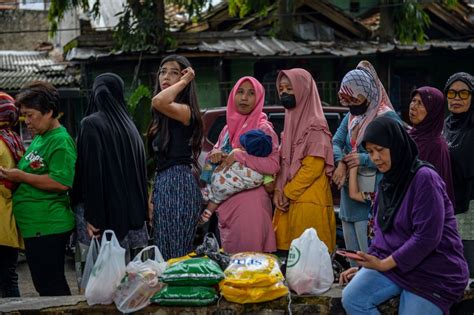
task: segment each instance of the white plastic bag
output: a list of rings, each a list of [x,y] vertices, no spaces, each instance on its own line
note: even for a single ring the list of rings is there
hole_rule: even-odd
[[[119,311],[123,313],[128,313],[137,311],[147,306],[150,302],[151,297],[163,287],[163,284],[159,281],[158,277],[161,276],[167,265],[162,256],[157,246],[148,246],[141,251],[126,267],[126,274],[115,293],[114,301]],[[143,262],[142,259],[142,254],[150,249],[154,249],[154,259],[148,259]]]
[[[318,237],[315,228],[309,228],[304,231],[300,237],[292,241],[289,253],[287,264],[286,278],[290,288],[298,294],[321,294],[330,289],[331,286],[334,281],[334,277],[331,260],[327,247]]]
[[[121,247],[113,231],[111,230],[106,230],[103,234],[99,254],[93,268],[86,288],[85,295],[88,305],[103,304],[111,304],[113,300],[113,296],[118,285],[125,274],[125,249]],[[107,240],[107,235],[111,235],[109,240]]]
[[[84,293],[85,289],[86,289],[89,278],[95,263],[97,260],[98,255],[100,247],[99,240],[95,237],[94,236],[91,240],[89,248],[88,248],[86,260],[84,268],[82,275],[80,286],[81,293]]]

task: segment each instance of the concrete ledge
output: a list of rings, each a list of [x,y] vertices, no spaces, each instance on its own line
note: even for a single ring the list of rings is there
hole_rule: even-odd
[[[9,299],[0,299],[0,313],[5,314],[113,314],[120,314],[114,305],[100,305],[90,306],[87,304],[84,296],[67,296],[65,297],[8,298]],[[218,304],[206,307],[163,307],[156,305],[151,305],[135,314],[181,314],[214,315],[259,314],[289,314],[288,309],[289,299],[284,297],[273,301],[256,304],[249,304],[243,305],[227,302],[225,299],[221,298]],[[332,289],[320,296],[303,296],[291,295],[291,310],[293,314],[345,314],[341,302],[341,296],[342,288],[337,285],[333,285]],[[398,298],[393,298],[379,307],[382,314],[397,314],[398,304]],[[463,300],[467,306],[474,305],[474,291],[466,291],[465,295]],[[473,310],[465,307],[450,314],[474,314]]]

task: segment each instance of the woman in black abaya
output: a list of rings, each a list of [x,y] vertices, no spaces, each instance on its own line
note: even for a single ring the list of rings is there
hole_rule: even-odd
[[[472,94],[474,91],[474,77],[467,73],[461,72],[453,75],[449,78],[445,86],[444,93],[447,99],[447,103],[450,114],[445,121],[445,127],[443,133],[446,139],[450,155],[455,197],[455,203],[454,207],[459,231],[463,241],[464,254],[469,266],[470,278],[474,277],[474,150],[473,146],[474,140],[474,108],[472,104]]]
[[[128,251],[146,246],[147,238],[145,227],[145,222],[147,218],[147,192],[146,159],[144,145],[139,133],[128,113],[124,98],[124,83],[118,75],[111,73],[106,73],[98,76],[94,82],[88,107],[81,124],[77,141],[78,157],[76,167],[76,175],[73,190],[73,202],[76,206],[77,211],[76,215],[78,235],[78,242],[88,244],[92,236],[101,234],[107,229],[113,230],[121,244]]]

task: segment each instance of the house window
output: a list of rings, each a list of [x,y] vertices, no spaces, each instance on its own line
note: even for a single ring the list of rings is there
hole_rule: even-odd
[[[20,3],[19,7],[20,9],[29,10],[46,10],[48,9],[48,5],[46,4],[50,1],[34,0],[21,0]]]
[[[358,13],[360,10],[360,1],[356,1],[352,0],[350,2],[350,12],[354,13]]]

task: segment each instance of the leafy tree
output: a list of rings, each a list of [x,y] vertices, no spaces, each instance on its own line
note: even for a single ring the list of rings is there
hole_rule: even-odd
[[[166,29],[164,20],[165,14],[165,8],[163,0],[128,0],[123,11],[119,13],[120,17],[119,22],[114,31],[114,38],[116,41],[117,48],[126,51],[136,51],[158,49],[162,50],[167,42],[166,33]]]
[[[146,134],[147,127],[149,123],[151,118],[149,110],[152,98],[152,91],[145,85],[141,84],[135,89],[127,99],[127,104],[129,112],[130,113],[137,128],[142,136]]]
[[[415,0],[400,0],[396,1],[386,0],[380,0],[381,12],[380,33],[382,41],[390,41],[395,38],[405,44],[409,44],[415,41],[418,43],[423,44],[428,38],[425,31],[432,24],[428,14],[423,9],[423,4]],[[454,7],[458,4],[458,0],[442,0],[441,3],[450,9]]]
[[[265,17],[268,13],[268,8],[272,5],[274,1],[264,0],[257,0],[253,1],[245,0],[230,0],[229,3],[229,14],[232,16],[238,16],[241,18],[253,13],[257,13]]]
[[[67,11],[76,7],[81,7],[86,11],[90,11],[88,0],[51,0],[50,5],[48,17],[50,24],[51,28],[50,35],[54,35],[57,32],[59,23],[62,19],[64,15]],[[99,11],[99,7],[100,3],[96,2],[93,8],[94,13],[97,15]]]
[[[118,13],[120,16],[119,22],[114,31],[114,38],[116,41],[116,49],[127,51],[136,51],[158,49],[163,49],[165,45],[170,43],[170,39],[167,35],[167,29],[165,23],[165,0],[127,0],[124,7],[123,11]],[[68,10],[75,8],[80,8],[87,12],[92,10],[92,16],[97,18],[102,0],[96,0],[92,8],[89,5],[89,0],[51,0],[48,18],[51,26],[51,36],[57,31],[58,25]],[[210,4],[210,0],[196,0],[192,1],[184,0],[167,1],[167,3],[174,4],[185,7],[187,12],[192,16],[199,14],[206,4]]]
[[[171,38],[167,33],[167,27],[164,22],[165,8],[165,3],[175,4],[185,9],[190,18],[198,19],[204,8],[211,7],[211,0],[127,0],[124,9],[120,14],[120,20],[114,31],[114,37],[117,44],[116,48],[126,51],[139,51],[156,49],[160,50],[172,44]],[[380,28],[381,41],[390,41],[395,38],[404,43],[418,42],[423,43],[427,38],[425,31],[431,24],[429,17],[423,10],[423,5],[415,0],[380,0],[381,19]],[[274,28],[271,33],[282,39],[292,39],[294,4],[297,0],[228,0],[230,15],[242,18],[251,14],[267,16],[272,7],[277,9],[273,16]],[[76,7],[80,7],[87,11],[91,10],[94,17],[99,13],[100,1],[111,1],[109,0],[97,0],[91,9],[87,0],[51,0],[49,15],[52,33],[56,32],[58,25],[67,10]],[[459,0],[441,0],[443,4],[449,8],[456,6]]]
[[[114,38],[117,44],[115,48],[126,51],[137,51],[157,49],[161,50],[167,45],[172,43],[171,39],[167,34],[167,28],[165,24],[165,3],[173,4],[184,8],[190,18],[197,19],[205,7],[211,8],[211,0],[127,0],[123,11],[119,13],[120,17],[119,22],[114,31]],[[48,18],[51,26],[51,36],[57,31],[59,23],[63,18],[65,13],[72,8],[81,8],[85,11],[92,11],[92,17],[98,16],[101,2],[101,0],[96,0],[92,8],[89,5],[89,0],[51,0]],[[268,14],[268,8],[273,1],[267,0],[229,0],[229,11],[231,15],[243,17],[249,14],[257,12],[264,16]],[[292,3],[292,0],[278,1],[281,2]]]

